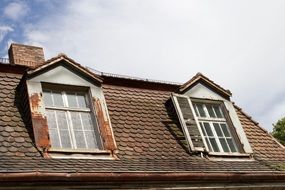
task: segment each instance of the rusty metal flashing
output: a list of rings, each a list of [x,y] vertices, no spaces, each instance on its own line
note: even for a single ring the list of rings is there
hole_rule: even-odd
[[[210,87],[211,89],[215,91],[223,97],[225,97],[227,99],[232,96],[232,93],[230,91],[223,88],[202,74],[201,73],[197,73],[197,74],[184,84],[180,86],[179,91],[181,93],[185,92],[186,91],[190,88],[192,87],[199,82],[200,82],[205,85]]]
[[[90,71],[86,68],[82,66],[78,63],[76,62],[72,59],[63,54],[59,54],[59,55],[46,61],[45,63],[39,65],[39,66],[32,70],[29,70],[27,73],[29,78],[30,77],[35,75],[38,73],[43,70],[50,68],[51,66],[60,62],[62,62],[66,63],[85,75],[86,75],[90,78],[101,84],[103,81],[101,77]]]

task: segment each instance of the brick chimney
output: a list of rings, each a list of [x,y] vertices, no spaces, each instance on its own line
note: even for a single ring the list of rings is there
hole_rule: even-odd
[[[10,47],[8,52],[9,56],[10,64],[15,65],[22,65],[27,66],[33,68],[42,63],[45,61],[44,56],[43,48],[39,47],[31,46],[27,45],[19,44],[12,43]]]

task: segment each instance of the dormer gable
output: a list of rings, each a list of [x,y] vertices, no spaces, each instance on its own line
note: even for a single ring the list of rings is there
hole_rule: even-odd
[[[210,89],[217,94],[218,94],[223,97],[227,99],[231,99],[229,98],[233,95],[232,94],[230,91],[230,90],[225,89],[208,78],[204,75],[202,73],[198,72],[197,74],[188,81],[179,87],[178,91],[181,95],[182,94],[186,92],[190,89],[192,89],[197,83],[202,84],[209,89]]]

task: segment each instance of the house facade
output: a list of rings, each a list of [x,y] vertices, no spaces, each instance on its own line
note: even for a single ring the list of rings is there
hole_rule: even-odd
[[[3,59],[0,68],[0,189],[45,189],[49,187],[55,189],[189,189],[276,190],[285,189],[285,149],[265,130],[239,107],[231,101],[231,93],[199,72],[184,84],[148,80],[99,72],[86,68],[62,53],[46,61],[42,48],[18,44],[12,44],[9,50],[9,61]]]

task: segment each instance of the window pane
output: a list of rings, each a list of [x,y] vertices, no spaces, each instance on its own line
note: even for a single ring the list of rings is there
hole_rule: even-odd
[[[220,106],[216,105],[213,105],[213,107],[218,118],[223,118],[222,112],[221,111]]]
[[[84,94],[77,94],[78,103],[80,108],[87,108],[87,106],[86,99]]]
[[[237,152],[237,151],[234,144],[233,139],[227,139],[228,144],[231,150],[231,152]]]
[[[74,130],[82,130],[81,122],[80,117],[78,112],[71,112],[72,125]]]
[[[213,133],[210,127],[209,123],[203,122],[203,124],[205,128],[206,132],[208,136],[213,136]]]
[[[213,151],[216,152],[220,152],[217,144],[215,139],[213,138],[209,138],[211,144],[213,148]]]
[[[221,144],[224,151],[225,152],[230,152],[226,142],[224,138],[219,138]]]
[[[62,111],[56,111],[58,126],[58,127],[60,130],[64,129],[68,129],[67,119],[66,114],[66,112]]]
[[[210,152],[211,150],[212,152],[212,149],[210,145],[209,140],[210,139],[206,138],[206,142]]]
[[[96,140],[95,139],[95,135],[93,131],[86,131],[85,133],[87,142],[88,148],[97,148]]]
[[[229,132],[227,128],[227,125],[222,123],[219,125],[221,125],[223,133],[224,133],[225,137],[231,137]]]
[[[206,105],[206,107],[210,117],[215,118],[216,118],[215,114],[211,105]]]
[[[61,148],[60,144],[59,135],[57,129],[49,129],[49,133],[51,142],[51,146],[54,148]]]
[[[199,114],[197,114],[201,117],[206,117],[206,115],[203,108],[202,104],[196,104],[196,106],[198,110]]]
[[[52,91],[53,98],[54,102],[54,106],[59,107],[63,107],[63,101],[61,92],[56,91]]]
[[[83,131],[75,131],[74,134],[75,134],[76,144],[77,148],[86,148],[85,139],[83,133]]]
[[[213,123],[215,130],[218,136],[219,137],[223,137],[223,136],[222,132],[218,123]]]
[[[68,101],[68,107],[78,107],[76,98],[76,94],[75,93],[71,93],[69,92],[67,93],[66,93]]]
[[[71,144],[69,132],[68,130],[60,130],[60,136],[62,144],[62,148],[71,148]]]
[[[47,106],[53,106],[52,99],[51,91],[45,91],[43,92],[44,98],[44,104]]]
[[[53,128],[57,128],[55,116],[55,112],[52,110],[47,110],[46,113],[47,117],[48,127],[49,129]]]
[[[208,136],[207,135],[206,133],[202,122],[199,122],[200,125],[204,136]]]
[[[87,130],[94,130],[93,125],[91,118],[90,113],[81,113],[82,120],[84,129]]]

